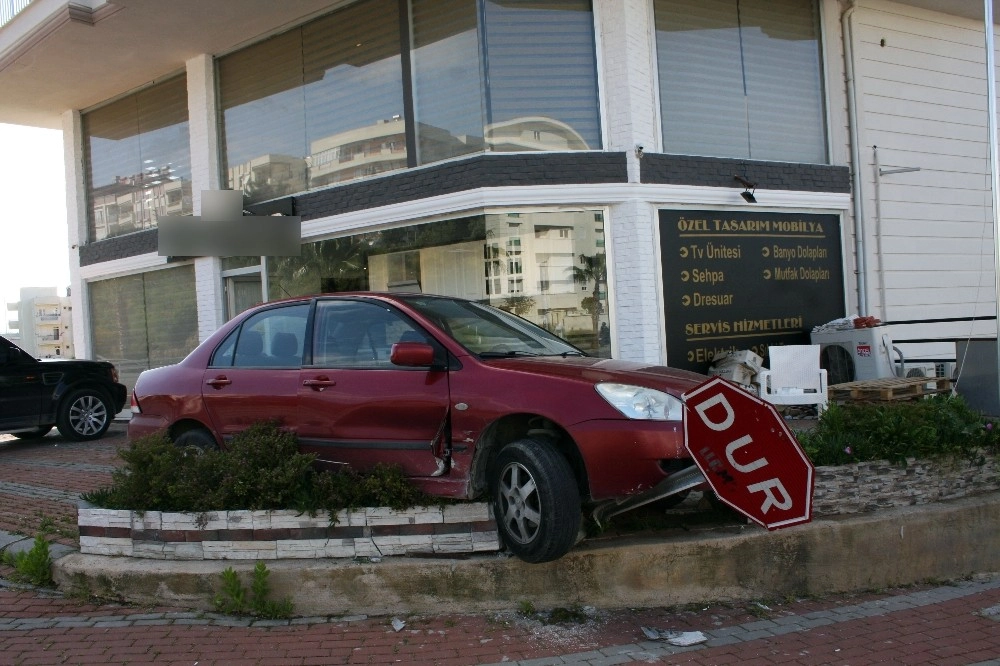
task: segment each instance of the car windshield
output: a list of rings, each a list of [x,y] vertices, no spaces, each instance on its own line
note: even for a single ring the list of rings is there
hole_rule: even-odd
[[[412,296],[405,298],[406,302],[470,351],[484,358],[502,358],[518,356],[585,356],[586,354],[569,343],[528,321],[499,309],[469,301],[435,297]]]

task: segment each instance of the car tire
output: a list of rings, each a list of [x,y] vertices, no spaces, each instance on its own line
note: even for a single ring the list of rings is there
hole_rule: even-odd
[[[539,563],[557,559],[569,551],[576,542],[581,524],[581,498],[577,483],[568,461],[548,442],[535,439],[522,439],[509,444],[499,451],[491,467],[490,480],[490,495],[501,541],[508,550],[521,559],[530,563]]]
[[[114,417],[110,401],[102,391],[92,388],[85,388],[72,391],[64,397],[60,404],[56,424],[59,431],[66,439],[77,441],[85,441],[99,438],[107,431]]]
[[[49,425],[47,426],[41,426],[32,430],[10,433],[13,436],[22,440],[34,440],[42,438],[49,433],[53,426]]]
[[[219,449],[218,444],[213,435],[203,428],[193,428],[180,433],[174,440],[174,444],[180,448],[201,454],[202,453]]]

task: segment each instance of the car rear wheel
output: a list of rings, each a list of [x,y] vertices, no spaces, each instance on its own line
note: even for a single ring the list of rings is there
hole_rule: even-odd
[[[581,521],[581,499],[576,480],[567,460],[549,443],[534,439],[523,439],[514,442],[501,449],[491,467],[490,482],[491,499],[502,543],[514,554],[524,561],[538,563],[554,560],[565,554],[576,543]]]
[[[183,449],[188,450],[194,453],[201,453],[214,450],[218,450],[218,445],[212,434],[203,428],[194,428],[185,431],[176,437],[174,440],[175,445]]]
[[[47,426],[42,426],[31,430],[9,433],[18,439],[29,440],[39,439],[45,436],[52,428],[51,424]]]
[[[57,424],[58,431],[66,438],[77,441],[84,441],[99,438],[106,432],[111,423],[113,416],[108,398],[100,390],[89,388],[74,390],[63,399],[59,409]]]

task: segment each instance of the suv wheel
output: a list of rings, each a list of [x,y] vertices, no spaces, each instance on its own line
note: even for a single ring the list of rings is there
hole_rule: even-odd
[[[99,438],[106,432],[110,425],[113,417],[109,401],[100,390],[89,388],[74,390],[66,396],[60,404],[57,423],[58,430],[67,439],[78,441],[84,441]]]
[[[581,499],[576,480],[568,462],[550,443],[534,439],[521,439],[501,449],[491,467],[490,480],[490,494],[500,536],[505,546],[522,560],[533,563],[555,560],[565,554],[576,542],[581,522]]]

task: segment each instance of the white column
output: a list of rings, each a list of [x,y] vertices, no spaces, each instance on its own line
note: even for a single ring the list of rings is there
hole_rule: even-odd
[[[609,291],[611,295],[614,330],[615,357],[625,360],[661,364],[665,363],[664,352],[664,324],[661,318],[662,298],[660,287],[660,266],[657,258],[656,207],[648,202],[634,200],[611,206],[607,225],[610,242],[609,253]]]
[[[598,32],[602,95],[608,150],[627,153],[629,167],[629,182],[639,182],[639,159],[636,154],[636,146],[643,146],[645,151],[658,152],[658,133],[657,84],[654,72],[655,53],[651,4],[646,0],[598,0],[594,3]]]
[[[68,230],[68,260],[70,272],[72,317],[72,331],[74,355],[79,358],[93,358],[92,337],[90,328],[89,301],[80,269],[79,247],[88,241],[88,216],[86,195],[82,123],[79,111],[71,110],[62,114],[62,122],[65,180],[66,211]]]
[[[645,152],[659,152],[659,130],[652,7],[648,0],[596,0],[595,15],[597,21],[604,121],[608,150],[625,153],[628,161],[629,182],[639,183],[640,161],[635,146],[642,146]],[[612,310],[614,354],[616,358],[651,363],[663,363],[663,343],[662,300],[656,248],[656,207],[650,203],[636,199],[611,206],[606,224],[608,242],[609,290]]]
[[[215,89],[214,62],[210,55],[203,54],[186,61],[187,75],[189,124],[192,174],[192,197],[195,214],[200,214],[202,190],[220,190],[221,184],[218,147],[217,112]],[[224,297],[221,276],[221,261],[216,257],[203,257],[195,260],[195,277],[197,297],[199,341],[204,340],[224,322]]]

